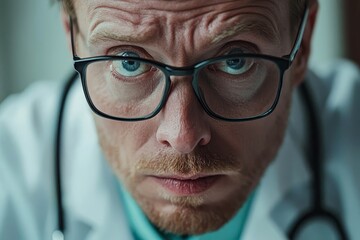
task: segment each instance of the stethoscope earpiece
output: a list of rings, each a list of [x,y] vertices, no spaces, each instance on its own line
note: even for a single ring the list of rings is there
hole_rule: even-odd
[[[64,234],[59,230],[55,230],[52,234],[52,240],[64,240]]]

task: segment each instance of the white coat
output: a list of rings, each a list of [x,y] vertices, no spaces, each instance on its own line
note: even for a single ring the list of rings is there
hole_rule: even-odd
[[[57,225],[54,176],[54,138],[61,85],[47,82],[37,84],[18,96],[11,97],[4,101],[0,107],[0,240],[36,240],[49,239]],[[115,179],[102,155],[98,145],[95,131],[90,112],[79,84],[72,88],[67,100],[65,114],[62,168],[63,192],[67,229],[66,240],[130,240],[132,237],[116,187]],[[359,70],[351,64],[344,62],[338,62],[331,66],[329,71],[320,71],[317,77],[310,71],[307,77],[312,87],[312,92],[316,99],[316,108],[322,123],[323,141],[325,141],[325,183],[324,190],[327,206],[339,215],[346,227],[351,239],[360,239],[360,75]],[[297,93],[294,97],[289,126],[282,146],[276,158],[266,172],[259,185],[242,238],[246,240],[278,240],[287,239],[286,232],[291,222],[309,206],[311,197],[310,190],[311,175],[304,159],[308,147],[306,119],[307,115]],[[333,239],[329,234],[329,228],[315,222],[305,233],[313,230],[317,235],[317,239]],[[304,235],[301,239],[310,239]]]

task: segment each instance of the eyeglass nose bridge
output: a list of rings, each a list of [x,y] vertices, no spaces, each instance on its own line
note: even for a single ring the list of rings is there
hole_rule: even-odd
[[[166,73],[168,77],[175,76],[190,76],[194,77],[196,72],[196,69],[192,67],[191,68],[187,67],[173,67],[167,66],[166,68],[165,66]]]
[[[209,116],[213,117],[215,116],[210,109],[204,100],[204,97],[202,91],[199,87],[198,84],[198,80],[196,75],[199,70],[199,68],[193,67],[176,67],[166,66],[165,68],[165,72],[168,80],[169,86],[167,90],[160,108],[162,109],[165,104],[166,103],[170,93],[170,86],[172,82],[171,79],[172,76],[186,77],[187,76],[191,77],[191,85],[196,98],[204,110]]]
[[[164,70],[165,70],[165,74],[169,85],[167,88],[165,99],[167,100],[168,97],[170,93],[170,87],[172,83],[171,78],[172,77],[187,77],[185,76],[191,77],[191,84],[194,92],[199,102],[203,105],[203,102],[200,96],[199,97],[199,92],[197,84],[197,80],[196,75],[197,69],[193,67],[176,67],[166,66]]]

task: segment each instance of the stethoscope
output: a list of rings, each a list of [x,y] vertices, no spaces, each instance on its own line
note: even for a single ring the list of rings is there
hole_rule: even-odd
[[[330,224],[331,224],[338,234],[341,240],[347,240],[349,239],[343,225],[338,217],[330,210],[324,206],[323,195],[323,185],[322,162],[323,157],[322,146],[321,132],[319,120],[316,114],[314,101],[310,92],[308,85],[304,82],[300,87],[300,93],[309,117],[309,142],[310,150],[307,157],[307,163],[311,171],[313,177],[312,186],[312,204],[310,208],[299,216],[291,225],[287,233],[289,239],[296,239],[296,238],[304,227],[312,221],[319,219],[325,220]],[[54,168],[55,174],[56,196],[58,223],[58,229],[53,232],[52,236],[52,240],[64,240],[65,224],[65,213],[63,205],[62,196],[61,167],[61,148],[64,113],[67,97],[72,86],[78,77],[76,72],[70,76],[64,87],[60,100],[55,141],[55,163]]]

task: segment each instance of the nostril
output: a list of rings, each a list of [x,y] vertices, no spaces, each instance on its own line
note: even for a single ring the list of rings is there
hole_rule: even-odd
[[[177,128],[173,125],[166,125],[164,124],[159,127],[157,134],[157,141],[164,147],[170,147],[183,154],[189,153],[193,151],[196,147],[201,146],[207,145],[210,141],[211,137],[210,132],[207,128],[201,127],[187,128],[184,126]]]
[[[208,144],[209,144],[211,138],[210,135],[207,135],[202,138],[200,140],[198,144],[198,145],[203,146],[207,145]]]
[[[170,141],[164,140],[162,140],[158,138],[158,141],[163,145],[166,147],[170,147],[172,145],[168,142]]]

